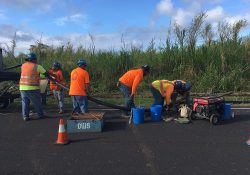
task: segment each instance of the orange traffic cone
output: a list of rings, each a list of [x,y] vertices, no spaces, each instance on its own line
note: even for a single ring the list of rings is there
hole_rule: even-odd
[[[60,119],[59,124],[58,137],[56,142],[55,143],[55,144],[64,145],[68,144],[69,141],[68,140],[67,133],[64,126],[64,120],[62,119]]]
[[[246,142],[247,145],[250,146],[250,137]]]

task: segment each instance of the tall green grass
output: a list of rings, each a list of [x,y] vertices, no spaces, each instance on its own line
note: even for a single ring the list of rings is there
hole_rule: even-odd
[[[177,32],[184,31],[182,41],[172,40],[173,37],[168,38],[165,45],[160,48],[156,46],[153,39],[145,49],[132,46],[129,48],[121,48],[120,51],[108,50],[97,50],[93,47],[87,48],[81,46],[75,49],[70,42],[66,46],[60,47],[48,47],[44,48],[42,44],[30,49],[39,55],[39,63],[47,69],[51,67],[52,63],[56,60],[62,64],[63,72],[67,83],[69,83],[70,73],[76,66],[76,62],[81,58],[85,58],[88,64],[87,69],[90,75],[91,81],[92,92],[97,93],[116,91],[116,83],[121,75],[129,69],[140,66],[147,63],[151,68],[150,75],[146,77],[140,86],[141,90],[147,89],[147,84],[157,79],[166,79],[170,80],[177,79],[189,80],[192,84],[192,91],[199,92],[250,91],[250,85],[249,81],[250,77],[250,37],[241,38],[239,35],[240,30],[244,27],[244,20],[240,20],[233,25],[224,25],[224,30],[218,30],[218,35],[217,39],[211,32],[208,24],[202,26],[203,22],[194,20],[203,20],[203,15],[195,17],[190,27],[184,29],[172,30],[174,36]],[[18,56],[16,59],[9,59],[7,54],[4,61],[8,64],[19,63],[23,55]],[[203,37],[203,43],[197,45],[197,39]],[[225,30],[230,31],[225,34]],[[238,26],[238,30],[234,29]]]

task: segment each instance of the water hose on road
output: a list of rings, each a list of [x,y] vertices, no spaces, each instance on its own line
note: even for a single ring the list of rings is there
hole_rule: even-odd
[[[93,97],[89,96],[88,95],[88,100],[89,100],[95,103],[105,106],[115,109],[123,110],[126,111],[130,111],[131,109],[124,106],[117,105],[102,101]],[[50,81],[54,81],[53,82],[61,87],[66,90],[69,91],[69,88],[56,81],[56,80],[51,77],[47,77]],[[150,109],[145,109],[145,112],[148,112],[149,110]]]

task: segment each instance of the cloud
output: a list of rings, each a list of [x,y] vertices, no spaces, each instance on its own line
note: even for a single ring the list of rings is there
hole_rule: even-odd
[[[35,38],[32,34],[27,32],[17,31],[16,34],[16,40],[19,41],[23,41],[27,42],[30,41],[34,41],[35,39]]]
[[[0,27],[0,46],[6,49],[7,46],[11,47],[12,43],[11,43],[14,38],[16,42],[16,54],[18,54],[20,52],[28,52],[28,50],[31,44],[34,44],[40,37],[40,35],[28,31],[20,27],[18,27],[8,24],[1,24]]]
[[[54,23],[59,26],[63,26],[67,23],[71,23],[82,24],[86,22],[86,16],[80,13],[76,13],[78,14],[75,14],[68,16],[61,17],[54,20]]]
[[[156,9],[159,14],[170,15],[172,13],[173,9],[173,5],[171,1],[172,0],[162,0],[157,4]]]
[[[91,33],[92,39],[88,33],[77,33],[67,34],[61,35],[51,36],[47,34],[43,34],[42,39],[40,33],[30,31],[25,28],[17,27],[10,25],[4,24],[6,25],[0,25],[0,42],[1,40],[0,46],[6,48],[6,44],[11,48],[11,42],[13,39],[16,31],[16,55],[21,52],[25,53],[29,52],[30,45],[34,45],[38,41],[41,39],[42,43],[51,46],[56,47],[60,46],[65,45],[69,42],[73,45],[74,48],[78,48],[80,45],[87,49],[91,47],[94,41],[94,45],[97,50],[119,50],[125,45],[128,50],[131,46],[143,48],[141,47],[147,47],[150,41],[154,38],[157,46],[161,38],[164,42],[164,38],[166,33],[166,27],[164,27],[157,29],[136,26],[125,28],[119,31],[110,33]]]
[[[212,22],[217,22],[222,20],[226,15],[225,11],[224,10],[221,6],[218,6],[214,8],[210,10],[209,10],[206,12],[207,18],[206,17],[207,21]]]
[[[186,8],[179,8],[175,6],[171,0],[161,0],[156,6],[156,12],[158,15],[159,16],[166,16],[170,17],[171,21],[173,21],[177,23],[182,26],[184,26],[188,24],[195,15],[197,13],[201,11],[201,2],[199,1],[193,1],[187,2],[188,6],[187,4]],[[158,18],[154,16],[154,17],[150,22],[151,24],[155,24],[155,22],[157,19]]]
[[[248,21],[248,25],[250,21],[250,14],[248,13],[243,15],[229,16],[227,18],[226,16],[225,21],[232,25],[233,24],[240,20],[244,20],[244,19]]]
[[[177,1],[165,0],[161,0],[156,6],[156,12],[158,16],[155,15],[153,19],[152,17],[150,23],[153,27],[157,20],[160,16],[165,16],[169,17],[171,21],[178,23],[181,27],[186,27],[196,15],[202,12],[206,12],[207,18],[206,17],[205,21],[211,23],[214,28],[218,25],[218,22],[225,21],[226,21],[230,24],[232,24],[241,19],[246,19],[249,23],[250,21],[250,15],[249,13],[245,13],[245,14],[240,12],[239,11],[237,15],[230,14],[230,12],[226,12],[221,5],[217,5],[222,3],[226,3],[226,0],[194,0],[196,1],[190,0],[182,0],[186,5],[182,7],[178,7],[177,5],[173,3]],[[208,6],[211,6],[212,8],[205,10]],[[242,0],[245,1],[245,2],[250,0]]]
[[[13,38],[14,35],[17,30],[17,28],[12,25],[8,24],[0,24],[0,36],[7,38]]]
[[[189,24],[191,18],[192,19],[194,17],[194,13],[189,11],[184,10],[180,8],[181,9],[178,9],[174,16],[172,18],[173,21],[177,23],[181,26],[187,26],[185,25]]]

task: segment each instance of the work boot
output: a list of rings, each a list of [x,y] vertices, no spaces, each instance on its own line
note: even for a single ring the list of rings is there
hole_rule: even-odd
[[[31,119],[28,117],[23,117],[23,119],[25,122]]]
[[[63,114],[63,110],[61,108],[59,111],[59,114]]]

